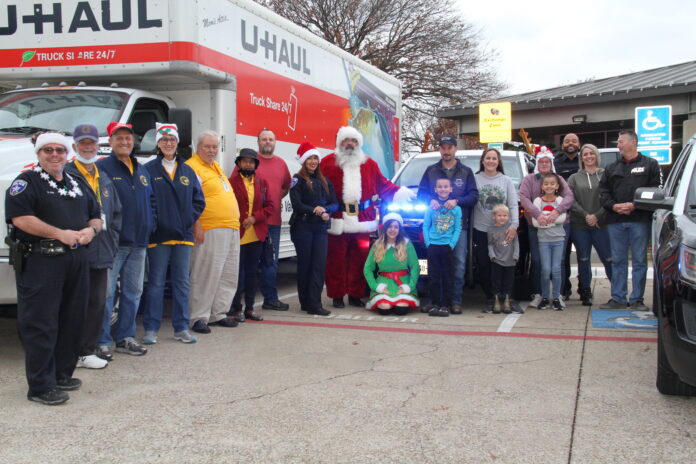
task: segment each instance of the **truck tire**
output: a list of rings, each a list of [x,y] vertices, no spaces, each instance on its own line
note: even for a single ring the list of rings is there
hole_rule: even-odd
[[[696,387],[692,386],[681,381],[676,373],[672,369],[667,358],[664,350],[661,331],[658,326],[658,345],[657,374],[656,385],[659,392],[664,395],[692,396],[696,396]]]

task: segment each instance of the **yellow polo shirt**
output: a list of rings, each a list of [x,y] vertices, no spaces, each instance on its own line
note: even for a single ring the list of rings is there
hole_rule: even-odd
[[[200,221],[204,231],[216,228],[227,228],[240,229],[240,216],[238,204],[231,185],[220,165],[215,160],[211,166],[201,159],[195,152],[192,157],[185,162],[194,170],[200,180],[204,197],[206,202],[206,206],[201,216]]]
[[[81,173],[92,189],[96,196],[99,204],[101,205],[101,193],[99,187],[99,173],[98,168],[94,165],[94,176],[89,172],[79,160],[75,160],[75,165],[79,172]]]

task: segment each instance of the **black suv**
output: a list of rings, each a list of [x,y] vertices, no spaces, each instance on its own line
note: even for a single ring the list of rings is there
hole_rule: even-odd
[[[654,271],[653,284],[653,311],[658,319],[658,339],[657,388],[662,394],[696,396],[696,147],[695,135],[680,153],[663,188],[638,188],[633,201],[637,208],[654,211],[652,229],[652,250]]]

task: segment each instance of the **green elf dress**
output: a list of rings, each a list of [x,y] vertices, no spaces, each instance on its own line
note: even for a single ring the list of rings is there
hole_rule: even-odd
[[[371,291],[366,307],[370,310],[376,310],[378,305],[382,303],[389,303],[392,307],[404,303],[412,309],[418,309],[419,303],[416,287],[420,272],[418,260],[415,250],[411,242],[407,240],[407,261],[400,261],[396,258],[394,247],[389,246],[382,261],[377,263],[374,258],[374,246],[370,251],[364,266],[364,274]],[[404,293],[397,293],[401,287]]]

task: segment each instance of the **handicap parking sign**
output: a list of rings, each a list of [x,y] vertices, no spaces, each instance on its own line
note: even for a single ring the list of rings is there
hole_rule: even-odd
[[[670,105],[665,106],[637,107],[635,109],[636,133],[638,137],[638,147],[667,147],[671,145],[672,141],[672,126],[671,121],[672,109]]]
[[[655,159],[659,164],[664,165],[672,163],[671,154],[672,150],[668,147],[662,147],[650,148],[638,147],[638,151],[645,156]]]
[[[602,328],[650,330],[657,330],[658,321],[654,314],[650,311],[622,310],[612,310],[592,309],[592,326],[595,328]]]

